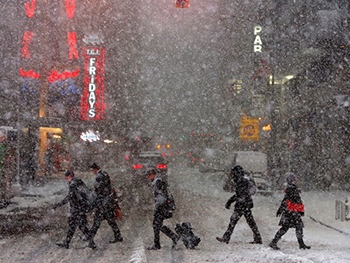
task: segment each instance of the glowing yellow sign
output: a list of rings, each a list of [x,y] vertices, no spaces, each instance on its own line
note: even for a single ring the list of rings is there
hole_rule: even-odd
[[[242,140],[255,141],[259,141],[259,119],[257,118],[250,118],[247,116],[243,116],[242,118],[241,116],[240,133],[240,139]]]

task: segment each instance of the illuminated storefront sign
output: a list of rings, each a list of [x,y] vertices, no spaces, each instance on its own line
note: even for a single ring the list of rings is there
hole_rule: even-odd
[[[251,118],[247,116],[242,116],[240,122],[240,138],[241,140],[250,141],[259,141],[259,119],[257,118]]]
[[[30,52],[29,47],[33,37],[33,32],[29,31],[24,31],[23,37],[22,40],[22,47],[21,51],[23,59],[24,58],[30,58]]]
[[[50,12],[48,1],[28,0],[23,1],[25,14],[27,18],[28,25],[22,35],[21,48],[21,58],[25,61],[24,66],[19,68],[19,74],[21,77],[21,101],[27,112],[34,114],[39,107],[39,117],[66,117],[79,116],[80,105],[79,104],[81,90],[77,82],[80,72],[79,66],[71,70],[69,64],[65,70],[63,65],[57,65],[56,57],[54,60],[48,53],[38,54],[42,50],[37,47],[38,43],[45,45],[52,48],[56,48],[56,44],[44,39],[38,39],[43,35],[36,31],[42,29],[42,25],[46,26],[48,25],[44,19]],[[55,40],[62,36],[66,37],[66,47],[61,46],[68,51],[60,53],[67,55],[62,60],[66,62],[68,57],[69,61],[79,60],[79,56],[76,31],[68,29],[64,35],[58,33],[51,39]],[[76,7],[76,0],[58,0],[51,3],[55,8],[61,7],[59,10],[64,10],[65,15],[68,25],[72,25],[72,22],[68,22],[74,18]],[[43,59],[50,70],[46,69],[38,68],[36,64],[41,64]],[[56,26],[62,26],[61,22]],[[39,20],[38,29],[36,26]],[[57,51],[52,50],[53,53]]]
[[[29,0],[31,1],[27,1],[25,4],[26,15],[30,18],[32,18],[34,15],[35,10],[36,6],[36,0]]]
[[[101,47],[83,47],[84,65],[84,87],[81,99],[81,120],[99,120],[104,118],[104,112],[105,108],[104,99],[104,81],[105,53],[105,49]]]
[[[100,136],[96,133],[90,130],[88,130],[88,131],[81,134],[80,139],[86,142],[89,141],[87,142],[92,142],[100,140]]]
[[[253,31],[254,33],[254,40],[253,47],[254,53],[258,53],[257,52],[261,53],[262,51],[262,46],[263,48],[262,41],[260,36],[261,30],[262,32],[262,27],[260,26],[255,26]]]

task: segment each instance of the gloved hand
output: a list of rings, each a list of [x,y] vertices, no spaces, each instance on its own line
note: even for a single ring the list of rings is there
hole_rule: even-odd
[[[276,217],[277,217],[281,216],[282,212],[278,211],[277,210]]]
[[[230,209],[231,203],[232,202],[227,202],[225,205],[225,207],[226,209]]]

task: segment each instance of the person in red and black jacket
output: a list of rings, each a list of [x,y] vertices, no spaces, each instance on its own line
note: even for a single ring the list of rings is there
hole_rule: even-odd
[[[286,175],[287,187],[285,190],[285,195],[278,210],[276,214],[277,217],[281,216],[281,219],[279,223],[281,227],[275,235],[269,246],[275,250],[281,249],[277,245],[277,243],[284,234],[291,228],[296,228],[296,235],[299,245],[299,249],[310,249],[311,247],[304,244],[303,237],[303,231],[304,225],[301,217],[304,216],[304,206],[301,199],[300,195],[300,191],[297,186],[298,179],[296,174],[287,171]]]

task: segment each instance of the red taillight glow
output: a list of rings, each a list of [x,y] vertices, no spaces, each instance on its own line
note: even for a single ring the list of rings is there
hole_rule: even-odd
[[[167,169],[167,165],[165,164],[158,164],[157,167],[157,169]]]
[[[133,167],[133,169],[142,169],[143,165],[142,167],[142,164],[134,164]]]

